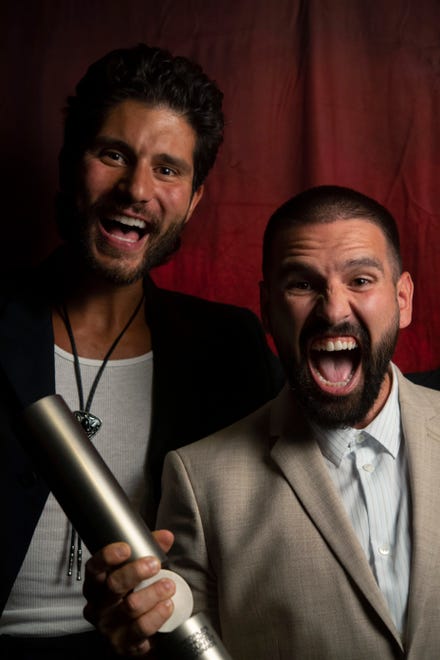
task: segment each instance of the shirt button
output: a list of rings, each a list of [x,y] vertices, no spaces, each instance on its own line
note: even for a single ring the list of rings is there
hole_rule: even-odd
[[[378,548],[379,553],[383,556],[388,556],[390,553],[390,547],[388,544],[384,544]]]
[[[372,464],[368,463],[362,466],[365,471],[370,473],[374,472],[375,468]]]

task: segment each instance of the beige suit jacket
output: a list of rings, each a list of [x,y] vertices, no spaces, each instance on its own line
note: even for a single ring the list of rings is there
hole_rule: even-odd
[[[369,660],[398,658],[437,660],[440,656],[440,393],[410,383],[399,373],[399,395],[403,428],[409,463],[412,506],[412,559],[407,624],[403,640],[399,635],[314,438],[287,389],[249,417],[223,431],[168,455],[163,478],[163,498],[159,511],[158,528],[171,528],[176,533],[176,544],[170,555],[173,567],[187,579],[193,590],[197,611],[204,610],[217,627],[234,660]]]

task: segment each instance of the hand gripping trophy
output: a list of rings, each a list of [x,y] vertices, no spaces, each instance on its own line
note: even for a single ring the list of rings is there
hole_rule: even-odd
[[[173,598],[174,612],[158,632],[159,647],[164,649],[165,657],[171,657],[181,660],[232,660],[215,631],[203,613],[192,616],[193,598],[188,584],[176,573],[166,569],[166,556],[158,546],[141,516],[134,511],[125,493],[110,470],[61,396],[50,395],[30,405],[24,412],[25,429],[32,441],[25,441],[26,448],[33,456],[53,493],[83,541],[92,554],[107,544],[118,541],[125,541],[131,546],[132,560],[153,554],[160,559],[164,568],[152,578],[141,583],[140,588],[166,576],[171,578],[176,584],[176,592]]]

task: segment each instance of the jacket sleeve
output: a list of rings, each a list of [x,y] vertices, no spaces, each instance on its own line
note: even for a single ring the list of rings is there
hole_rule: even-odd
[[[209,561],[206,538],[196,496],[191,484],[191,480],[183,462],[177,451],[172,451],[166,456],[162,480],[163,492],[157,519],[157,529],[169,529],[175,534],[175,542],[168,555],[169,560],[168,567],[182,576],[188,583],[192,591],[194,599],[194,614],[204,612],[220,635],[217,607],[217,580]]]

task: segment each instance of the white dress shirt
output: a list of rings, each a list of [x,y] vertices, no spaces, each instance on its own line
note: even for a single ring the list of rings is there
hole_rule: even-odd
[[[411,548],[409,505],[408,466],[401,426],[397,379],[393,371],[392,388],[386,404],[374,420],[364,429],[347,428],[332,430],[325,429],[313,424],[321,450],[333,480],[341,496],[357,536],[365,553],[378,584],[387,602],[393,619],[401,634],[404,629],[409,587]]]

